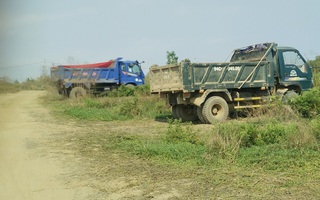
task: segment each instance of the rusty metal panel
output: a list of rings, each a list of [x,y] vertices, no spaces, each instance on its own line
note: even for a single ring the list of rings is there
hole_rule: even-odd
[[[169,65],[161,67],[152,67],[150,70],[150,89],[152,93],[166,92],[170,92],[179,91],[183,90],[183,85],[181,69],[181,65],[177,64],[178,65]]]

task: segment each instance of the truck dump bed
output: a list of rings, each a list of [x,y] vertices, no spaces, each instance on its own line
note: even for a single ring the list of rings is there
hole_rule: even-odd
[[[113,82],[116,75],[115,74],[113,64],[114,66],[114,61],[110,61],[106,62],[92,64],[76,65],[61,65],[56,67],[52,67],[51,70],[51,75],[53,80],[56,81],[74,82],[79,83],[83,82],[84,83],[88,83],[99,82],[103,81],[104,82],[108,81]]]
[[[159,67],[160,66],[154,66],[150,68],[150,85],[151,93],[155,94],[158,93],[172,93],[181,91],[186,92],[193,92],[197,90],[216,89],[229,89],[252,88],[273,86],[274,82],[274,78],[273,63],[265,61],[261,62],[249,62],[243,63],[239,62],[223,63],[198,63],[182,62],[178,64]]]

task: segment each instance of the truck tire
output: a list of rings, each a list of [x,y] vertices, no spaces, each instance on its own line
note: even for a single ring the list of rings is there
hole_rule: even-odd
[[[180,117],[178,115],[178,109],[177,111],[178,105],[173,105],[172,108],[172,115],[174,119],[179,119]]]
[[[87,91],[82,87],[76,87],[72,89],[69,95],[69,98],[76,98],[85,97],[87,95]]]
[[[189,121],[194,122],[194,121],[198,120],[198,116],[194,113],[194,106],[190,105],[178,105],[177,110],[178,117],[184,122]]]
[[[202,114],[206,122],[211,123],[211,124],[218,121],[225,121],[227,118],[229,114],[229,108],[227,102],[221,97],[217,96],[213,96],[206,100],[206,101],[204,104]]]
[[[282,102],[286,104],[288,103],[293,99],[298,97],[299,95],[293,90],[289,90],[291,91],[287,91],[282,98]]]
[[[129,88],[134,88],[136,86],[132,84],[126,84],[125,86]]]
[[[203,111],[203,106],[199,107],[197,105],[197,109],[196,107],[197,111],[196,109],[197,115],[198,117],[201,122],[206,124],[210,122],[207,122],[204,118],[203,113],[202,115]]]

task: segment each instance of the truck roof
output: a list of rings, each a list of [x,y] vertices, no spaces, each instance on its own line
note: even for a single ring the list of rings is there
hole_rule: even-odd
[[[280,50],[285,50],[296,51],[296,49],[292,47],[284,46],[278,46],[277,49]]]

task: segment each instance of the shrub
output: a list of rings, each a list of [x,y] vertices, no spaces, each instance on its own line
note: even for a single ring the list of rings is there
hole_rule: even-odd
[[[135,87],[130,87],[123,85],[120,86],[120,87],[115,90],[111,90],[113,91],[108,92],[108,96],[111,97],[124,97],[133,96],[135,93]]]
[[[22,82],[20,85],[21,89],[26,90],[45,90],[50,88],[54,86],[52,79],[51,80],[50,76],[42,76],[40,77],[36,78],[38,79],[27,78],[26,81]]]
[[[320,140],[320,116],[317,116],[317,117],[313,119],[310,121],[310,125],[312,133],[316,138],[319,142]]]
[[[94,108],[105,108],[105,106],[103,102],[104,101],[102,101],[99,99],[87,97],[88,98],[85,98],[83,99],[85,107]]]
[[[206,145],[208,148],[208,153],[212,156],[219,156],[223,158],[228,158],[230,157],[233,161],[236,156],[237,155],[241,145],[242,140],[241,131],[240,133],[241,126],[238,124],[233,125],[232,123],[224,123],[220,124],[217,124],[213,130],[212,131],[209,137]]]
[[[141,116],[142,112],[141,104],[138,103],[138,98],[136,97],[132,98],[126,98],[124,102],[123,100],[122,102],[119,106],[119,111],[120,115],[129,116],[127,117],[133,118],[139,116]]]
[[[181,122],[180,120],[173,120],[169,119],[168,121],[169,123],[165,136],[164,140],[168,142],[176,143],[179,142],[187,142],[193,144],[197,144],[201,142],[197,139],[196,133],[188,126],[184,128],[182,127]]]
[[[271,121],[270,123],[266,123],[266,124],[259,127],[260,130],[255,139],[255,144],[259,146],[268,144],[272,144],[279,143],[283,138],[286,134],[287,130],[287,126],[281,123],[279,123],[275,121]]]
[[[19,91],[19,85],[20,87],[19,83],[12,83],[6,78],[1,78],[0,76],[0,94],[4,93],[8,93],[17,92]]]
[[[294,110],[298,111],[301,115],[302,116],[308,118],[314,117],[318,115],[320,115],[320,87],[316,88],[314,88],[310,90],[303,93],[299,96],[291,101],[291,103],[290,103]]]

